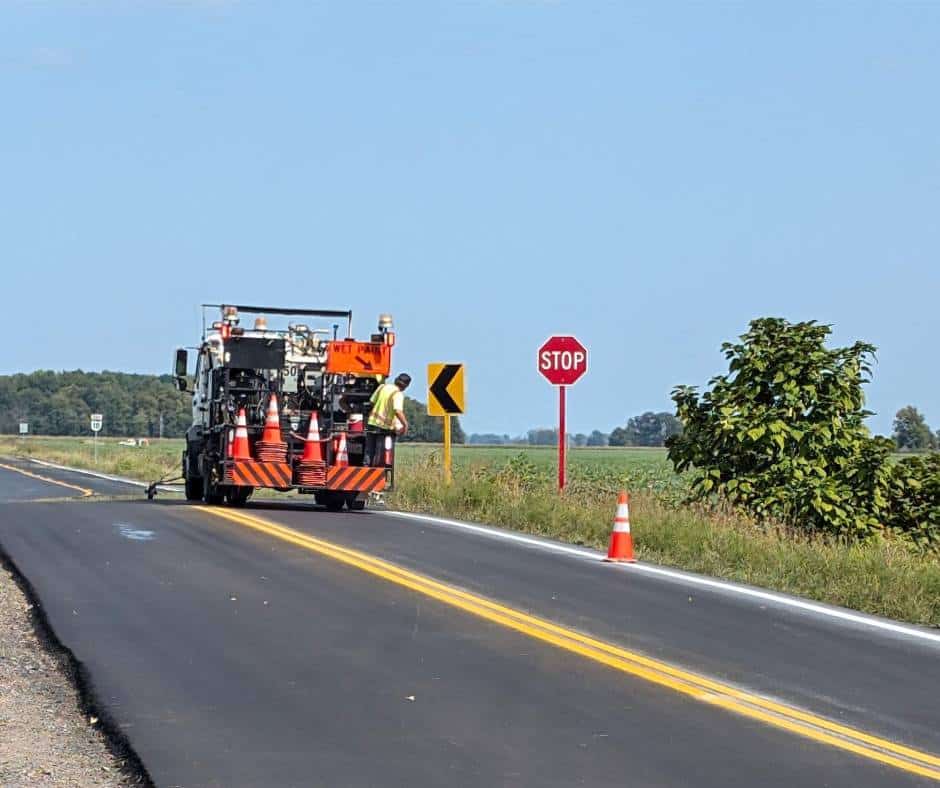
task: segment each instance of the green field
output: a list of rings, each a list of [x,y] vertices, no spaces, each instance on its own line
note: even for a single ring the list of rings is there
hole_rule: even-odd
[[[674,477],[663,448],[574,448],[568,452],[569,477],[573,481],[605,477],[623,479],[654,477],[662,481]],[[149,474],[163,475],[176,471],[184,444],[184,439],[151,440],[149,447],[123,447],[116,438],[100,438],[98,442],[98,467],[104,472],[130,475],[136,478]],[[477,467],[500,468],[523,456],[539,473],[555,474],[557,466],[557,449],[553,447],[499,446],[455,446],[453,452],[454,467],[459,472]],[[35,455],[44,457],[57,456],[65,463],[71,461],[86,467],[94,466],[94,441],[90,438],[32,436],[22,439],[12,436],[0,436],[0,451],[9,454]],[[422,472],[427,468],[439,466],[442,454],[441,445],[401,443],[396,447],[399,473]]]
[[[671,467],[667,461],[665,448],[610,447],[606,448],[573,448],[568,450],[568,466],[571,473],[597,469],[615,471],[627,471],[639,468],[661,469]],[[557,448],[544,446],[455,446],[453,452],[455,465],[462,466],[478,463],[490,465],[505,463],[521,453],[540,468],[557,468]],[[441,451],[441,447],[436,445],[400,443],[398,447],[399,459],[413,461]]]

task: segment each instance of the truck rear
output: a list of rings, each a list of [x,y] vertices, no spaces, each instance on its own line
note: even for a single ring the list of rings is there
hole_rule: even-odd
[[[389,490],[394,480],[394,439],[381,435],[368,457],[366,428],[373,391],[389,376],[395,336],[390,316],[383,314],[368,341],[356,341],[352,335],[352,312],[238,305],[203,305],[203,337],[197,352],[194,379],[189,387],[187,349],[176,350],[174,372],[179,390],[192,392],[192,424],[188,429],[181,463],[187,500],[243,505],[257,488],[313,495],[318,503],[330,509],[363,509],[370,494]],[[218,309],[220,318],[206,325],[206,311]],[[252,325],[242,325],[244,315]]]

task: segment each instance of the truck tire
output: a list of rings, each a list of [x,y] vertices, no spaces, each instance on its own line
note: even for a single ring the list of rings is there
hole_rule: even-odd
[[[235,507],[240,507],[246,504],[253,491],[254,487],[230,486],[226,493],[226,500],[229,505]]]
[[[365,509],[366,504],[366,500],[365,496],[360,498],[358,493],[352,492],[346,493],[345,500],[347,508],[351,511],[361,511]]]
[[[218,485],[212,484],[210,474],[203,474],[202,481],[202,498],[205,503],[209,505],[218,505],[224,502],[224,492],[220,491]]]
[[[202,499],[203,491],[203,485],[201,477],[189,477],[187,476],[185,480],[185,497],[187,501],[197,501]]]
[[[324,494],[323,501],[323,505],[330,511],[336,512],[341,510],[345,503],[345,493],[333,491],[329,491]]]
[[[188,450],[183,452],[182,462],[185,491],[185,497],[187,501],[194,501],[201,500],[203,495],[203,484],[202,477],[191,473],[191,465]]]

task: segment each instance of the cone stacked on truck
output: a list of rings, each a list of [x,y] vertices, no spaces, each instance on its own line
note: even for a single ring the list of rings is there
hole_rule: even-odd
[[[247,428],[246,413],[243,407],[238,412],[236,423],[236,427],[232,449],[232,458],[237,461],[242,460],[252,460],[249,443]]]
[[[326,464],[323,454],[323,448],[319,430],[318,415],[314,410],[310,417],[307,436],[302,456],[297,464],[295,474],[297,483],[305,487],[319,487],[326,485]]]
[[[282,439],[280,427],[280,419],[278,410],[277,395],[272,393],[270,397],[262,436],[256,443],[256,453],[259,461],[287,462],[287,443]]]

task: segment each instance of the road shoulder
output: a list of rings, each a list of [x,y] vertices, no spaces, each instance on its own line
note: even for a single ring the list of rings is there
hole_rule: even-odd
[[[16,788],[20,786],[97,786],[104,788],[125,788],[151,785],[138,761],[121,737],[113,735],[97,714],[81,669],[48,628],[30,590],[4,555],[0,555],[0,670],[0,785]]]

